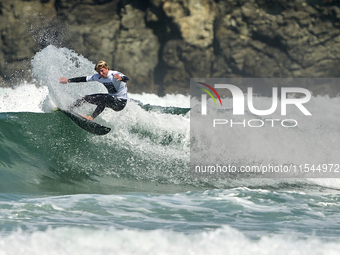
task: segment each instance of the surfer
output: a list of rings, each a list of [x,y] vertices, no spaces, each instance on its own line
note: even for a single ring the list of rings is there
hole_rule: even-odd
[[[68,79],[64,77],[59,78],[59,82],[65,84],[67,83],[97,81],[101,83],[105,86],[109,93],[104,93],[88,95],[82,98],[77,100],[71,107],[72,108],[81,106],[82,104],[86,102],[97,105],[95,111],[89,116],[81,115],[92,122],[107,106],[115,111],[119,111],[123,110],[126,105],[127,101],[127,89],[126,82],[130,79],[120,72],[111,70],[106,62],[101,60],[96,64],[95,69],[97,73],[90,76],[78,77]]]

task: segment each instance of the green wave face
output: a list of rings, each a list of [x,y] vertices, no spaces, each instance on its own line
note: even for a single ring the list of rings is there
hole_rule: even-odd
[[[116,127],[106,136],[95,136],[84,131],[74,124],[67,116],[60,112],[51,113],[0,113],[0,192],[39,193],[43,192],[62,193],[105,193],[150,190],[155,192],[159,189],[162,193],[167,189],[180,189],[180,185],[172,185],[178,183],[188,171],[189,157],[188,148],[183,150],[183,141],[185,134],[163,131],[157,133],[152,126],[146,126],[141,123],[132,123],[124,130],[129,137],[123,137],[121,131],[123,127]],[[166,185],[161,190],[158,185]]]

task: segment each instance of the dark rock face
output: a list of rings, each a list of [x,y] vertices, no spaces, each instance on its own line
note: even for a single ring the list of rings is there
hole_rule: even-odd
[[[29,76],[28,70],[31,69],[26,67],[29,65],[31,57],[40,49],[37,38],[42,36],[41,30],[56,17],[56,12],[52,3],[47,3],[43,4],[37,1],[24,1],[15,0],[11,1],[0,1],[0,75],[7,80],[25,78]]]
[[[230,0],[223,1],[215,0],[78,0],[71,1],[63,0],[14,0],[0,2],[0,76],[8,80],[14,77],[19,79],[29,77],[29,62],[36,52],[50,44],[70,48],[83,55],[94,62],[102,59],[107,61],[112,69],[119,70],[131,78],[129,86],[131,92],[151,92],[160,94],[173,93],[189,93],[189,77],[340,77],[340,2],[328,0],[242,0],[238,1]],[[315,88],[314,92],[324,94],[336,95],[340,89],[331,87],[322,89]]]
[[[271,10],[265,2],[263,6],[254,3],[248,2],[244,4],[238,9],[228,14],[222,16],[224,17],[217,26],[216,36],[218,41],[222,56],[226,59],[233,71],[243,76],[268,77],[338,77],[338,70],[333,67],[339,64],[339,51],[334,55],[340,39],[339,35],[340,16],[336,14],[336,10],[340,10],[339,7],[333,6],[329,8],[322,8],[315,6],[308,5],[306,1],[292,1],[292,7],[280,5],[279,0]],[[333,15],[323,14],[326,10],[328,12],[334,10]]]

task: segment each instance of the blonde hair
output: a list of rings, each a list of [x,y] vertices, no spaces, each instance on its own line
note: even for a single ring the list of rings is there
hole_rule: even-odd
[[[105,61],[101,60],[96,64],[95,69],[98,73],[101,68],[109,69],[109,67],[107,63]]]

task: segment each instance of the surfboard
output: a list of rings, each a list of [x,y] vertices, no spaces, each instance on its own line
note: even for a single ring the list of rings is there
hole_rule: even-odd
[[[93,121],[91,121],[74,112],[66,110],[58,109],[57,110],[62,112],[66,115],[77,125],[81,128],[85,130],[90,133],[97,135],[105,135],[111,131],[111,128],[104,126]]]

